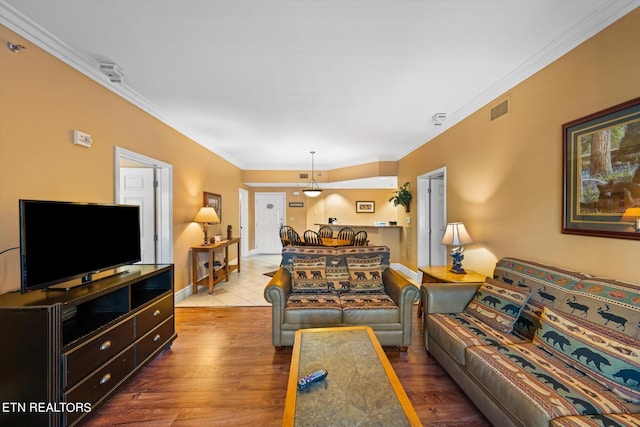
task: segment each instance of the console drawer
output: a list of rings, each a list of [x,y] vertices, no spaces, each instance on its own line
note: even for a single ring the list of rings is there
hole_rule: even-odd
[[[66,402],[74,402],[89,403],[93,406],[112,390],[122,383],[122,381],[134,370],[134,346],[132,345],[103,366],[98,369],[91,375],[63,395]],[[67,423],[71,423],[83,413],[67,413]]]
[[[167,319],[160,325],[136,342],[136,366],[140,365],[148,357],[174,335],[174,319],[172,315],[171,317]]]
[[[173,295],[169,294],[160,300],[154,303],[140,312],[136,314],[136,325],[135,329],[136,333],[134,337],[139,338],[157,326],[168,317],[173,314]]]
[[[123,322],[62,355],[63,373],[63,387],[66,388],[72,386],[85,376],[120,352],[134,341],[134,319],[133,316]]]

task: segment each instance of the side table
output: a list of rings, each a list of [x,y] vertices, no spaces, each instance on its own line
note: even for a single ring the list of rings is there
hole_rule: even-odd
[[[241,257],[240,248],[240,238],[233,238],[206,245],[200,245],[191,247],[192,253],[192,278],[193,294],[197,294],[198,285],[208,285],[209,293],[212,293],[214,285],[222,280],[228,281],[230,272],[234,270],[240,271],[240,261]],[[208,275],[202,278],[198,279],[198,253],[203,252],[208,253]],[[237,264],[231,265],[229,261],[229,247],[233,245],[237,245]],[[217,269],[214,264],[216,250],[224,250],[224,261]]]
[[[487,276],[477,273],[472,270],[466,270],[466,274],[458,274],[450,271],[451,266],[429,266],[425,267],[419,267],[419,271],[423,273],[421,283],[479,283],[482,284]],[[422,317],[423,311],[423,305],[422,298],[420,298],[417,313],[418,311],[418,317]]]

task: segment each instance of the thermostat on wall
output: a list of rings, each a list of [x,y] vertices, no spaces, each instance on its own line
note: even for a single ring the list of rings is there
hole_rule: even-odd
[[[91,148],[92,144],[92,136],[86,133],[82,132],[78,130],[74,130],[74,144],[79,145],[80,145]]]

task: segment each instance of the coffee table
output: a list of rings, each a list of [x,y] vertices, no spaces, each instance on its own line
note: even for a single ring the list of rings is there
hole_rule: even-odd
[[[328,426],[333,425],[422,426],[418,417],[387,358],[372,329],[364,326],[303,329],[297,331],[295,337],[282,426]],[[307,390],[300,391],[296,388],[298,379],[318,369],[325,369],[329,372],[327,378],[310,386]]]

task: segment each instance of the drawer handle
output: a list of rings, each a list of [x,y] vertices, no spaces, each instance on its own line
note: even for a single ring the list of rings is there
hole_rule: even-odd
[[[160,315],[160,310],[158,309],[156,309],[153,314],[153,316],[156,316]]]
[[[153,341],[156,342],[160,339],[160,334],[156,334],[158,335],[154,336]]]
[[[100,383],[101,385],[106,383],[111,380],[111,375],[110,373],[106,373],[100,380]]]
[[[109,349],[111,346],[111,342],[112,341],[108,340],[103,343],[102,343],[100,347],[100,351],[103,351]]]

